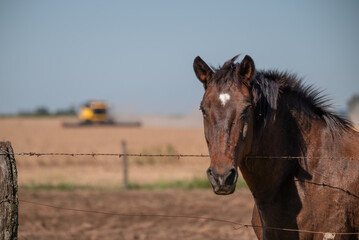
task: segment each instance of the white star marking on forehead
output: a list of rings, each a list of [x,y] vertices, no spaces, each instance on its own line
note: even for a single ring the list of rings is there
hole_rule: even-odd
[[[222,106],[226,106],[225,105],[230,99],[230,95],[227,93],[221,93],[219,96],[219,98],[221,102]]]

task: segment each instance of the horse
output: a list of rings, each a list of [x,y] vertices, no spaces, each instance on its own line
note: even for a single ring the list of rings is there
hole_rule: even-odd
[[[216,194],[225,195],[235,192],[239,169],[253,196],[255,203],[252,216],[252,225],[258,239],[270,240],[289,239],[307,240],[312,239],[323,239],[323,233],[337,233],[334,239],[359,239],[359,221],[359,133],[354,130],[352,123],[334,112],[327,97],[315,88],[304,84],[302,79],[293,74],[276,70],[256,70],[253,59],[247,54],[240,63],[236,62],[238,55],[217,68],[208,66],[199,56],[195,58],[193,65],[195,75],[203,85],[205,91],[200,106],[203,116],[205,138],[208,148],[211,162],[207,172],[208,178]]]

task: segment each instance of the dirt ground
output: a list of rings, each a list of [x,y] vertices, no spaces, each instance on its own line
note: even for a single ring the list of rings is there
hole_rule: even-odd
[[[119,190],[123,185],[122,160],[116,157],[56,157],[16,156],[18,175],[20,204],[19,209],[19,239],[127,239],[131,240],[156,239],[256,239],[252,229],[234,230],[235,224],[199,219],[151,217],[129,217],[62,210],[24,202],[29,201],[61,207],[112,213],[182,215],[222,219],[246,224],[250,224],[253,201],[250,191],[241,189],[229,196],[216,196],[211,189],[183,190],[168,189],[164,190]],[[0,141],[11,141],[15,152],[53,152],[76,153],[122,153],[121,142],[126,141],[129,153],[168,154],[208,154],[202,129],[190,128],[160,128],[153,127],[131,128],[102,127],[69,129],[61,127],[61,118],[0,118]],[[129,182],[137,184],[155,184],[159,182],[166,182],[199,179],[205,179],[209,162],[209,158],[174,158],[170,159],[156,158],[129,158]],[[40,184],[69,184],[89,187],[96,190],[40,190],[32,191],[25,187]],[[99,191],[105,187],[113,190]]]
[[[180,218],[148,217],[129,217],[62,210],[32,204],[20,201],[19,228],[19,239],[127,239],[131,240],[154,239],[189,239],[193,240],[208,239],[224,240],[231,239],[240,239],[245,240],[256,239],[253,230],[249,228],[235,229],[235,224],[200,219]],[[210,189],[206,190],[196,190],[130,191],[110,192],[78,191],[74,192],[64,191],[57,191],[33,192],[20,190],[20,199],[67,208],[99,211],[111,213],[134,214],[156,214],[190,216],[213,218],[232,221],[246,224],[250,224],[251,214],[253,203],[252,197],[248,190],[240,190],[229,196],[217,196]]]

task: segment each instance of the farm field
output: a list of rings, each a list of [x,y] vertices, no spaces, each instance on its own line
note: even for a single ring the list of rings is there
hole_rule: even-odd
[[[147,127],[141,128],[99,127],[69,128],[62,128],[61,123],[62,119],[56,118],[2,118],[0,122],[0,140],[6,140],[11,142],[15,152],[33,152],[80,153],[122,153],[122,141],[126,141],[128,153],[157,154],[207,154],[207,150],[202,129],[151,128]],[[108,187],[117,188],[123,185],[122,159],[117,157],[97,156],[74,157],[68,156],[42,156],[38,157],[16,156],[19,173],[19,186],[46,184],[73,184],[83,186]],[[209,158],[170,158],[134,157],[129,159],[129,182],[136,184],[148,184],[166,181],[179,180],[190,180],[196,178],[206,178],[205,172],[209,164]]]
[[[16,156],[18,171],[19,199],[63,207],[114,213],[183,215],[208,217],[229,220],[246,224],[250,224],[253,200],[249,190],[239,189],[231,196],[216,196],[210,188],[188,190],[167,188],[161,191],[163,185],[170,183],[198,181],[207,182],[205,172],[209,165],[209,158],[173,158],[135,157],[129,158],[129,183],[137,190],[123,190],[122,159],[117,157],[92,156],[88,157],[54,156]],[[135,128],[102,127],[78,128],[62,128],[60,118],[0,118],[0,141],[11,141],[15,152],[110,153],[122,153],[122,141],[126,141],[128,153],[157,154],[208,154],[202,129],[198,128],[149,127]],[[19,213],[19,239],[256,239],[252,229],[233,230],[234,224],[194,219],[147,217],[126,217],[61,210],[24,202],[20,202]],[[152,186],[151,190],[145,190]]]
[[[216,240],[239,239],[245,240],[256,239],[253,230],[249,228],[235,229],[236,225],[228,223],[195,219],[150,217],[126,217],[59,210],[20,202],[19,220],[19,239],[124,239],[128,240],[163,239],[173,240],[178,239],[203,240],[211,239]],[[210,189],[204,190],[170,190],[148,191],[144,190],[115,192],[107,191],[102,192],[96,191],[39,191],[35,192],[27,191],[20,191],[20,199],[65,207],[116,213],[182,215],[207,217],[233,221],[241,223],[250,224],[253,201],[250,192],[242,189],[229,196],[216,196]]]

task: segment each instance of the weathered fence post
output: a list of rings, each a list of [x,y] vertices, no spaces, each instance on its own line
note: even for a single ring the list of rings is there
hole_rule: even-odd
[[[123,166],[124,182],[124,189],[128,190],[128,171],[127,167],[128,169],[127,162],[127,154],[126,141],[122,141],[122,151],[124,155],[123,156]]]
[[[18,221],[18,197],[17,172],[15,159],[13,154],[13,150],[10,142],[0,142],[0,240],[13,240],[17,239]]]

